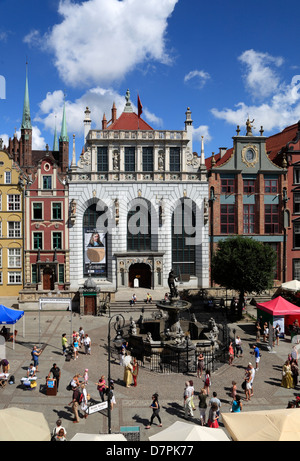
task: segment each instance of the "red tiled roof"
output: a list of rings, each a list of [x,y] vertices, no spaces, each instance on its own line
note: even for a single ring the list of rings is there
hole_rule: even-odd
[[[139,118],[137,114],[133,112],[129,113],[123,112],[117,120],[109,126],[108,125],[107,129],[112,130],[139,130],[137,129],[144,130],[153,130],[153,128],[149,125],[141,118]]]

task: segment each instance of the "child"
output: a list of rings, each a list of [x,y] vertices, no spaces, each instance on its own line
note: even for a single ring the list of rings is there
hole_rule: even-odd
[[[232,381],[231,396],[233,400],[232,400],[231,404],[232,406],[233,401],[234,399],[235,400],[237,393],[237,386],[235,381]]]
[[[84,380],[84,384],[87,385],[88,383],[88,369],[85,369],[83,376]]]

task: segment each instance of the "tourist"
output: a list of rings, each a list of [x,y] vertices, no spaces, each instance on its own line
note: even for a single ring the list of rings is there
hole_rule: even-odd
[[[79,345],[77,337],[76,336],[73,340],[74,357],[74,360],[77,360],[78,356]]]
[[[61,419],[59,419],[56,421],[56,425],[52,431],[51,436],[51,441],[55,441],[55,438],[62,429],[64,433],[64,436],[65,438],[67,433],[66,430],[62,425],[62,423]]]
[[[229,365],[232,365],[234,358],[234,350],[233,348],[232,341],[230,341],[229,348],[228,347],[229,359]]]
[[[137,379],[139,368],[136,358],[133,359],[132,370],[132,374],[134,385],[135,388],[137,385]]]
[[[237,336],[235,340],[236,356],[237,357],[243,357],[243,353],[242,342],[240,336]]]
[[[190,385],[190,382],[188,381],[185,382],[184,397],[184,403],[185,415],[185,419],[189,418],[187,417],[189,416],[193,417],[194,416],[193,413],[192,398],[194,393],[194,387]]]
[[[292,359],[298,363],[298,351],[296,346],[294,345],[292,348],[291,355],[291,359]]]
[[[65,355],[67,347],[68,347],[68,339],[67,341],[66,333],[62,334],[62,345],[63,355]]]
[[[296,360],[292,360],[291,364],[291,368],[292,376],[293,380],[294,388],[296,388],[298,384],[298,380],[299,370],[298,365]]]
[[[282,371],[282,377],[281,386],[287,388],[287,389],[294,388],[294,384],[293,380],[291,367],[290,362],[291,361],[287,360],[284,365]]]
[[[79,378],[82,377],[80,374],[75,374],[70,383],[71,389],[73,390],[80,386],[80,383]]]
[[[197,358],[197,377],[200,378],[202,377],[202,375],[204,368],[204,356],[202,352],[200,352]]]
[[[205,373],[204,383],[204,387],[206,391],[208,396],[209,396],[209,391],[211,384],[210,371],[208,368]]]
[[[232,381],[232,384],[230,396],[232,397],[232,400],[231,405],[232,403],[235,399],[237,394],[237,385],[235,381]]]
[[[116,404],[116,400],[114,394],[114,381],[112,380],[111,379],[108,394],[108,398],[110,401],[110,408],[112,411],[115,404]]]
[[[85,384],[81,384],[81,390],[82,394],[81,403],[80,407],[82,412],[83,412],[85,420],[88,416],[88,399],[87,392]]]
[[[194,398],[195,388],[194,390],[193,380],[191,380],[190,379],[189,384],[192,389],[191,408],[192,406],[193,411],[195,411],[196,410],[193,398]]]
[[[152,404],[151,402],[150,408],[152,408],[152,413],[149,425],[145,427],[147,428],[145,429],[150,429],[151,426],[155,417],[158,419],[159,423],[158,427],[162,427],[161,419],[159,414],[160,410],[160,406],[158,400],[158,394],[156,393],[152,395]]]
[[[255,359],[256,366],[255,368],[257,372],[259,370],[258,365],[259,364],[261,355],[259,349],[257,345],[253,345],[254,352],[253,350],[252,354],[254,355]]]
[[[200,422],[201,426],[204,426],[206,422],[206,418],[207,402],[207,397],[208,397],[205,389],[204,388],[200,390],[199,397],[199,406],[200,418]]]
[[[250,370],[246,369],[245,378],[244,377],[245,383],[245,400],[247,401],[252,399],[250,399],[251,395],[251,383],[250,385],[251,377]]]
[[[41,349],[37,349],[37,346],[34,346],[32,352],[31,351],[32,358],[34,363],[33,364],[36,370],[36,372],[38,372],[39,358],[40,354],[41,356],[42,351]]]
[[[9,361],[6,359],[2,359],[0,362],[0,366],[2,366],[2,372],[6,374],[7,373],[8,373],[10,368]]]
[[[209,402],[210,406],[215,403],[217,405],[218,409],[217,412],[218,410],[218,416],[220,415],[221,401],[218,399],[217,394],[214,390],[213,395],[213,397],[211,398]]]
[[[85,334],[84,340],[83,341],[85,349],[85,353],[86,355],[90,355],[91,353],[91,339],[88,334]]]
[[[260,341],[261,331],[261,327],[260,322],[258,319],[255,324],[256,334],[256,342],[259,343]]]
[[[76,387],[73,391],[72,401],[68,404],[71,405],[72,403],[72,410],[74,414],[74,418],[73,423],[78,423],[80,422],[79,417],[79,411],[78,413],[79,406],[81,402],[81,395],[80,388],[78,387]]]
[[[132,298],[130,302],[131,305],[133,305],[137,302],[137,298],[135,294],[135,292],[132,296]]]
[[[216,403],[212,403],[212,404],[209,411],[208,420],[207,426],[211,428],[218,428],[219,426],[218,421],[219,417],[218,412],[218,406]]]
[[[254,393],[253,386],[254,379],[255,375],[255,370],[251,362],[249,362],[248,365],[247,369],[250,375],[250,397],[252,397]]]
[[[31,363],[27,371],[27,376],[28,378],[32,378],[36,376],[36,369],[33,365],[32,363]]]
[[[275,334],[276,344],[279,345],[280,332],[281,330],[279,324],[277,324],[275,328]]]
[[[263,341],[266,342],[267,342],[267,341],[269,337],[269,332],[268,323],[266,322],[264,323],[263,334]]]
[[[82,347],[84,339],[84,334],[85,334],[83,329],[81,326],[79,329],[79,344],[80,348]]]
[[[83,372],[83,377],[85,386],[88,385],[88,380],[89,378],[88,373],[88,369],[85,369],[84,374]]]
[[[146,298],[146,303],[152,303],[152,297],[148,292]]]
[[[97,385],[97,389],[99,393],[100,399],[101,397],[102,402],[104,402],[104,397],[106,393],[106,389],[109,387],[106,384],[105,377],[106,376],[102,375],[99,380],[98,383],[94,383]]]
[[[237,395],[234,400],[232,404],[232,406],[231,411],[235,413],[241,412],[243,407],[242,404],[241,399],[239,395]]]
[[[53,440],[56,441],[66,441],[67,439],[66,440],[64,429],[60,429],[58,433],[55,435]]]

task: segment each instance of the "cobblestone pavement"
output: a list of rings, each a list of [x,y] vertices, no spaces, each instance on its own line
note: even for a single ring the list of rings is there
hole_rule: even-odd
[[[14,406],[26,409],[43,412],[52,430],[58,417],[62,418],[69,441],[77,432],[92,433],[107,433],[108,423],[106,411],[91,414],[87,419],[81,419],[79,424],[73,424],[70,403],[72,393],[65,388],[75,373],[83,374],[85,367],[89,370],[88,392],[96,402],[101,402],[95,384],[102,374],[107,375],[107,353],[106,349],[108,330],[108,316],[93,317],[89,316],[81,317],[75,313],[42,311],[42,312],[25,312],[25,338],[22,337],[22,320],[15,326],[18,331],[17,342],[14,350],[12,343],[6,343],[6,354],[11,366],[11,372],[15,377],[15,383],[0,390],[0,409]],[[152,393],[158,392],[161,406],[161,416],[163,427],[167,427],[176,421],[184,421],[183,398],[184,384],[187,378],[193,379],[197,395],[204,382],[193,374],[164,374],[152,373],[141,368],[138,377],[138,387],[125,388],[123,381],[123,368],[116,362],[111,363],[111,375],[115,382],[115,394],[117,403],[112,412],[112,432],[119,432],[120,426],[140,426],[140,441],[146,441],[152,435],[161,430],[154,424],[149,431],[145,429],[151,415],[150,405]],[[289,339],[282,339],[271,353],[263,345],[260,365],[255,377],[254,386],[254,395],[249,402],[244,402],[243,411],[252,410],[286,408],[288,401],[296,397],[298,390],[288,390],[280,386],[282,366],[292,348]],[[235,359],[232,366],[226,364],[213,373],[211,392],[216,391],[222,403],[222,412],[230,412],[230,399],[229,394],[232,380],[237,381],[239,393],[243,395],[241,385],[244,375],[244,370],[249,361],[254,362],[253,357],[250,353],[251,347],[254,342],[254,320],[230,325],[242,338],[244,350],[244,357]],[[68,338],[72,330],[78,330],[80,326],[90,335],[92,342],[92,353],[89,357],[80,351],[78,360],[66,362],[61,352],[61,334],[67,333]],[[27,369],[31,361],[31,349],[34,344],[39,345],[39,338],[45,347],[39,361],[38,385],[35,390],[24,390],[19,387],[21,378],[26,375]],[[57,363],[62,373],[59,391],[56,396],[48,396],[42,391],[46,377],[53,363]],[[135,318],[134,314],[123,314],[127,320],[132,316],[137,321],[140,311]],[[256,319],[256,309],[251,306],[249,313]],[[192,421],[199,423],[198,408]]]

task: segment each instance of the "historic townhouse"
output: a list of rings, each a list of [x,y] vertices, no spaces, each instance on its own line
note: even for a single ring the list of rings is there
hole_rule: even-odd
[[[23,275],[24,263],[23,240],[24,232],[24,213],[23,174],[19,167],[14,161],[9,154],[2,149],[2,140],[0,140],[0,292],[2,296],[18,296],[19,292],[23,285],[24,273]]]
[[[285,268],[285,224],[284,215],[286,203],[285,199],[288,187],[286,163],[284,159],[275,164],[269,154],[269,148],[272,144],[272,140],[263,136],[263,128],[261,127],[260,136],[254,136],[252,132],[252,122],[248,119],[246,125],[246,132],[242,134],[240,128],[237,129],[237,135],[233,137],[233,149],[221,148],[219,154],[210,156],[206,161],[209,177],[210,225],[210,255],[211,257],[218,241],[232,235],[240,235],[249,236],[273,247],[277,254],[277,263],[275,279],[279,281],[283,281]]]
[[[193,152],[191,111],[186,109],[185,130],[154,130],[141,117],[141,104],[137,115],[133,110],[128,90],[124,110],[118,118],[114,104],[112,108],[111,120],[107,121],[104,114],[101,129],[91,129],[90,110],[86,109],[84,122],[85,146],[77,164],[74,152],[69,174],[70,218],[70,281],[72,290],[83,292],[80,308],[93,313],[97,308],[97,290],[110,295],[119,289],[136,286],[149,288],[168,287],[168,274],[172,268],[181,281],[181,288],[199,288],[208,286],[209,247],[208,236],[208,185],[203,151],[201,157]],[[85,293],[87,278],[89,290]]]

